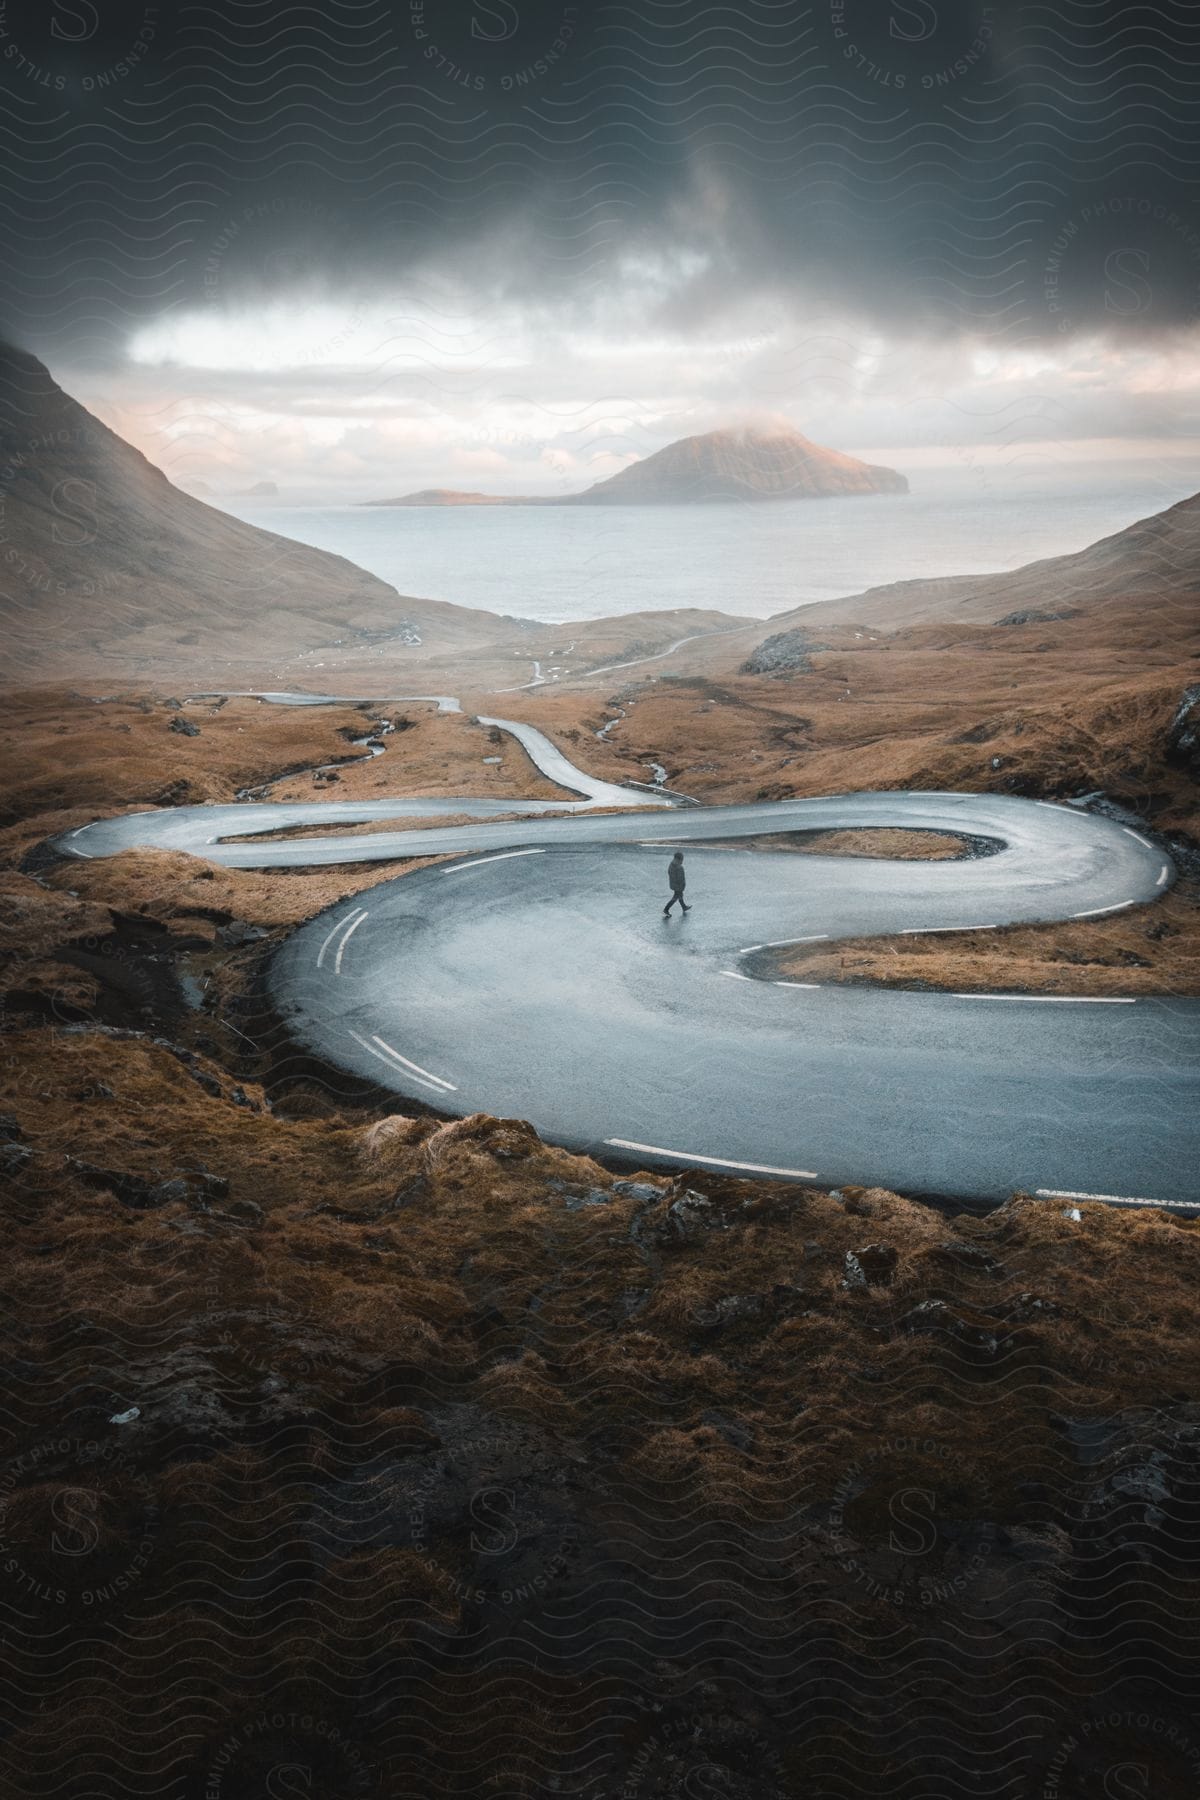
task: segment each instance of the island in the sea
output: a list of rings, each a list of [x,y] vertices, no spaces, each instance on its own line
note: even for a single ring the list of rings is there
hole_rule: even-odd
[[[818,445],[788,426],[728,428],[679,440],[577,494],[549,496],[504,496],[432,487],[397,498],[366,502],[374,506],[528,506],[670,504],[786,500],[908,493],[908,480],[898,472]]]

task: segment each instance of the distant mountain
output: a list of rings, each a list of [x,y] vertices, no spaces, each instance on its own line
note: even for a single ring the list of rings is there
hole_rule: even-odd
[[[161,471],[64,392],[37,358],[0,342],[0,600],[5,638],[5,672],[10,681],[111,672],[151,674],[156,669],[274,660],[281,666],[299,653],[338,644],[394,642],[396,646],[451,647],[484,628],[508,631],[494,616],[432,601],[410,599],[345,559],[243,523],[175,487]]]
[[[867,464],[850,456],[818,446],[797,431],[782,428],[728,429],[682,439],[586,490],[576,504],[674,504],[782,500],[908,493],[908,481],[894,469]]]
[[[429,489],[394,500],[368,502],[374,506],[499,505],[662,505],[772,501],[908,493],[908,481],[897,471],[818,446],[795,430],[780,426],[763,428],[730,428],[679,440],[576,495],[547,497],[493,496],[446,489]]]
[[[262,480],[245,489],[235,491],[237,497],[278,497],[279,489],[276,483],[270,480]]]
[[[540,505],[553,504],[551,500],[536,497],[494,496],[479,492],[440,488],[429,488],[399,498],[369,501],[362,504],[373,507],[478,506]]]

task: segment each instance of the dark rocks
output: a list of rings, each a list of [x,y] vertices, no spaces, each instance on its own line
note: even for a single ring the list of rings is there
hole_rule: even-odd
[[[1183,769],[1195,779],[1200,780],[1200,682],[1186,689],[1168,730],[1166,755],[1169,762]]]
[[[1166,848],[1180,874],[1195,879],[1200,879],[1200,848],[1194,843],[1173,835],[1166,839]]]
[[[430,1193],[430,1185],[425,1175],[417,1175],[401,1187],[392,1198],[391,1207],[396,1211],[414,1205],[422,1204],[428,1200]]]
[[[121,1203],[135,1210],[146,1211],[181,1204],[203,1212],[211,1210],[214,1202],[226,1199],[229,1193],[229,1181],[204,1170],[187,1171],[167,1178],[144,1177],[130,1172],[109,1170],[69,1156],[67,1162],[70,1172],[91,1188],[112,1193]],[[254,1205],[253,1210],[262,1219],[261,1210]]]
[[[920,1303],[900,1321],[901,1329],[911,1335],[924,1334],[943,1336],[976,1359],[991,1360],[998,1354],[999,1341],[994,1332],[961,1316],[944,1300],[932,1299]]]
[[[192,793],[191,783],[187,779],[180,778],[168,784],[154,796],[155,804],[164,807],[178,806],[187,803]]]
[[[170,722],[168,729],[177,734],[192,738],[201,735],[200,728],[193,722],[180,715],[176,715]]]
[[[890,1285],[898,1263],[898,1253],[892,1246],[873,1243],[858,1250],[845,1252],[843,1286],[852,1291],[865,1291],[869,1288]]]
[[[1153,1413],[1128,1413],[1106,1418],[1061,1421],[1083,1468],[1084,1482],[1081,1511],[1072,1533],[1078,1548],[1096,1568],[1104,1569],[1110,1587],[1116,1589],[1118,1576],[1131,1585],[1121,1596],[1128,1605],[1141,1589],[1139,1608],[1154,1612],[1162,1604],[1157,1587],[1141,1587],[1147,1572],[1156,1565],[1174,1582],[1180,1563],[1195,1560],[1195,1496],[1200,1486],[1200,1417],[1194,1404],[1185,1404],[1177,1411],[1169,1406]]]
[[[986,743],[996,736],[1001,727],[997,722],[985,722],[965,730],[947,739],[948,743],[957,745]]]
[[[574,1212],[589,1208],[609,1204],[612,1198],[611,1192],[600,1188],[592,1188],[585,1191],[566,1194],[564,1203],[568,1211]]]
[[[251,924],[244,920],[234,919],[226,926],[219,929],[217,933],[217,941],[223,947],[237,948],[262,941],[270,935],[266,928]]]
[[[1027,1291],[1011,1296],[985,1309],[988,1316],[996,1318],[1010,1324],[1022,1324],[1047,1322],[1062,1317],[1062,1309],[1057,1303]]]
[[[814,641],[808,631],[801,627],[790,631],[774,634],[761,642],[741,666],[741,673],[752,675],[780,675],[812,672],[810,654],[829,647]]]
[[[247,1226],[256,1227],[264,1223],[266,1215],[263,1209],[258,1203],[247,1198],[236,1198],[220,1209],[222,1216]]]
[[[1146,833],[1147,827],[1141,814],[1113,799],[1102,790],[1094,790],[1084,794],[1065,797],[1064,804],[1080,810],[1085,810]]]
[[[935,1246],[926,1253],[929,1259],[969,1272],[995,1276],[1003,1272],[1002,1265],[989,1253],[976,1245],[951,1240]]]
[[[761,1318],[766,1309],[766,1298],[760,1294],[725,1296],[716,1301],[712,1307],[698,1309],[695,1316],[696,1322],[702,1329],[713,1331],[750,1320]]]
[[[663,1245],[679,1245],[694,1242],[713,1231],[728,1230],[728,1222],[706,1196],[689,1188],[669,1205],[664,1216],[654,1221],[646,1233],[648,1240]]]
[[[631,1198],[640,1202],[652,1202],[662,1197],[662,1190],[650,1183],[638,1182],[628,1179],[619,1179],[613,1183],[613,1192],[627,1198]]]
[[[710,1335],[745,1324],[763,1322],[769,1327],[783,1320],[802,1315],[807,1311],[807,1297],[802,1288],[788,1283],[777,1283],[766,1293],[733,1294],[720,1297],[711,1305],[697,1306],[692,1315],[697,1328],[703,1333]]]
[[[633,1200],[643,1207],[663,1199],[667,1190],[650,1183],[625,1178],[615,1180],[609,1189],[597,1187],[572,1187],[557,1179],[551,1180],[549,1186],[554,1191],[565,1196],[565,1203],[569,1211],[577,1211],[585,1208],[609,1204],[614,1200]]]
[[[195,1171],[171,1177],[153,1184],[147,1189],[145,1200],[141,1203],[150,1208],[172,1204],[185,1204],[196,1210],[209,1211],[214,1202],[226,1199],[229,1193],[229,1184],[227,1180],[204,1171]],[[261,1209],[255,1208],[260,1220],[262,1216]]]
[[[1079,616],[1080,608],[1063,608],[1057,610],[1029,609],[1016,611],[995,622],[1000,627],[1017,627],[1032,624],[1040,624],[1058,622]]]
[[[540,1148],[541,1141],[533,1127],[521,1120],[497,1120],[497,1128],[490,1136],[487,1142],[487,1148],[490,1154],[500,1161],[515,1161],[526,1160]]]

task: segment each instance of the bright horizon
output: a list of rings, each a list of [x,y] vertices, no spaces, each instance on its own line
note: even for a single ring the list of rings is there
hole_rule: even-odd
[[[1184,337],[1130,353],[1096,338],[1057,355],[997,354],[974,347],[866,347],[814,333],[801,379],[786,385],[797,351],[775,342],[740,347],[722,367],[715,347],[678,342],[661,352],[654,390],[616,386],[633,371],[613,360],[613,386],[603,386],[597,354],[564,356],[550,366],[432,360],[419,371],[380,354],[378,362],[285,362],[271,369],[236,363],[253,345],[232,326],[209,341],[223,344],[228,367],[181,361],[191,341],[187,329],[147,330],[122,364],[103,370],[54,366],[59,381],[185,489],[199,483],[226,497],[267,481],[300,503],[354,504],[435,486],[534,496],[579,491],[678,439],[741,424],[784,420],[819,445],[908,472],[960,467],[1016,471],[1090,462],[1115,472],[1123,466],[1195,458],[1200,487],[1200,350]]]

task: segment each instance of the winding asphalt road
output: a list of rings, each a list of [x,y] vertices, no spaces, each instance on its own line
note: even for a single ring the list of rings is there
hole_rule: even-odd
[[[63,853],[99,857],[141,844],[189,851],[232,867],[277,867],[449,853],[461,859],[387,882],[303,925],[276,953],[269,980],[274,1001],[294,1037],[331,1064],[455,1115],[479,1110],[528,1118],[551,1140],[639,1166],[686,1165],[998,1202],[1019,1188],[1059,1197],[1187,1208],[1200,1206],[1200,1003],[927,994],[780,982],[771,955],[782,943],[1098,916],[1160,898],[1175,874],[1164,854],[1129,827],[1066,807],[994,795],[879,793],[732,807],[652,810],[643,797],[582,777],[533,729],[499,721],[586,797],[564,818],[538,817],[561,804],[457,799],[182,808],[97,822],[59,841]],[[976,860],[934,863],[801,856],[738,845],[763,833],[884,826],[934,830],[993,840],[998,852]],[[370,835],[248,844],[237,839],[262,830],[468,812],[481,823]],[[667,845],[686,846],[691,914],[665,920]],[[597,813],[607,790],[634,812]]]

